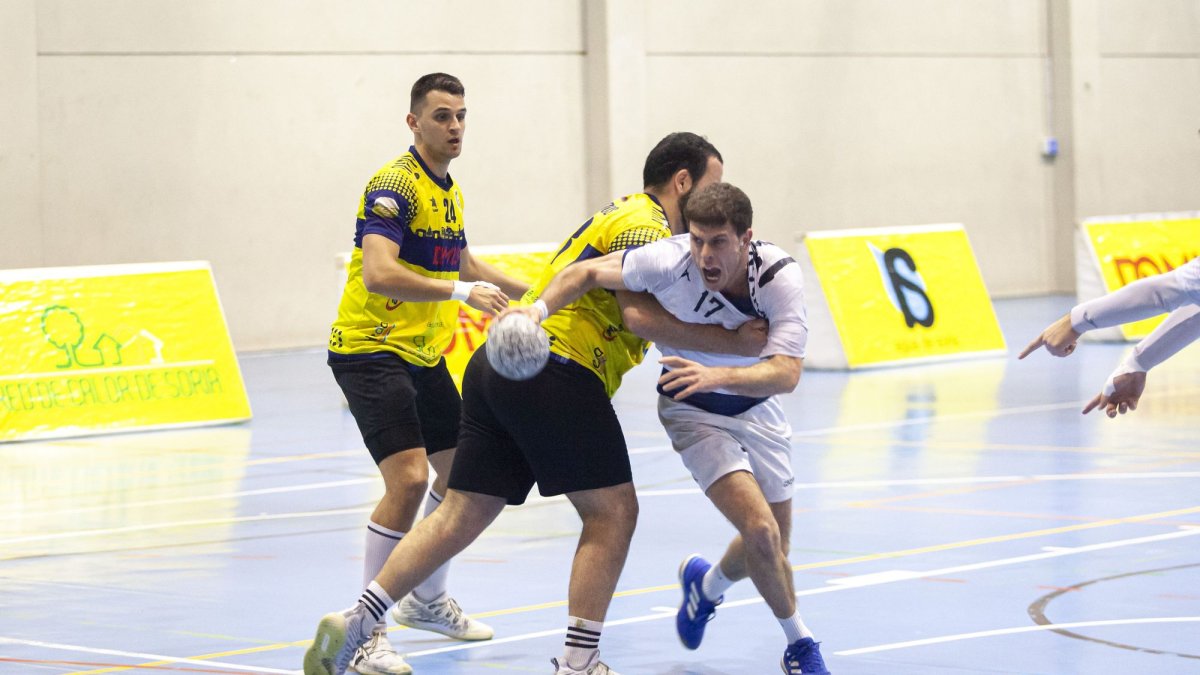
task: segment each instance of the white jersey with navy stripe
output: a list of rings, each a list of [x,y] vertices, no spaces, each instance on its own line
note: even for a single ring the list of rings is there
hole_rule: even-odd
[[[779,246],[756,240],[749,245],[747,270],[750,293],[749,300],[735,301],[723,294],[711,292],[704,287],[702,276],[690,253],[689,235],[683,234],[664,239],[630,251],[625,256],[622,272],[623,283],[628,290],[651,292],[665,309],[682,321],[700,324],[719,324],[728,329],[735,329],[750,318],[763,318],[769,322],[768,343],[758,358],[679,349],[666,345],[657,345],[664,355],[674,355],[708,366],[748,366],[774,354],[804,358],[807,338],[806,318],[803,297],[803,278],[798,264]]]

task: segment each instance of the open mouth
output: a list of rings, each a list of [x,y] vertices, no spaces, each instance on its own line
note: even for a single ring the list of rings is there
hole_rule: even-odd
[[[702,273],[703,277],[706,282],[715,283],[720,279],[721,273],[719,269],[711,268],[702,268]]]

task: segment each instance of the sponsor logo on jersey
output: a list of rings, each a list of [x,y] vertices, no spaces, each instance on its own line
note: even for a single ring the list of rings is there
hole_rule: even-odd
[[[375,198],[371,208],[372,213],[383,218],[395,218],[399,216],[400,210],[399,205],[395,199],[385,196]]]

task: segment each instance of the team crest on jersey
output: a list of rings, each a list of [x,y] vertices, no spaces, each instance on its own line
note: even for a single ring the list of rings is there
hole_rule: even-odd
[[[375,199],[372,206],[371,211],[376,215],[385,218],[394,218],[398,216],[400,212],[398,203],[391,197],[383,196]]]
[[[603,339],[610,342],[616,339],[618,334],[624,327],[616,326],[610,324],[605,329],[603,333]]]

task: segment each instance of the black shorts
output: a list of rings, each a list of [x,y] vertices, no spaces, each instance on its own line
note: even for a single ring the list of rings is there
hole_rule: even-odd
[[[347,357],[330,353],[328,362],[335,379],[343,392],[362,435],[364,443],[377,464],[393,454],[413,448],[423,448],[429,454],[456,447],[461,413],[461,399],[443,359],[434,367],[424,367],[413,365],[390,353],[371,357]]]
[[[594,373],[577,363],[552,359],[538,376],[523,382],[508,381],[493,370],[482,348],[471,357],[463,379],[463,420],[455,459],[449,480],[449,488],[505,498],[512,505],[523,503],[535,481],[543,497],[612,486],[633,481],[625,438],[602,381]]]

